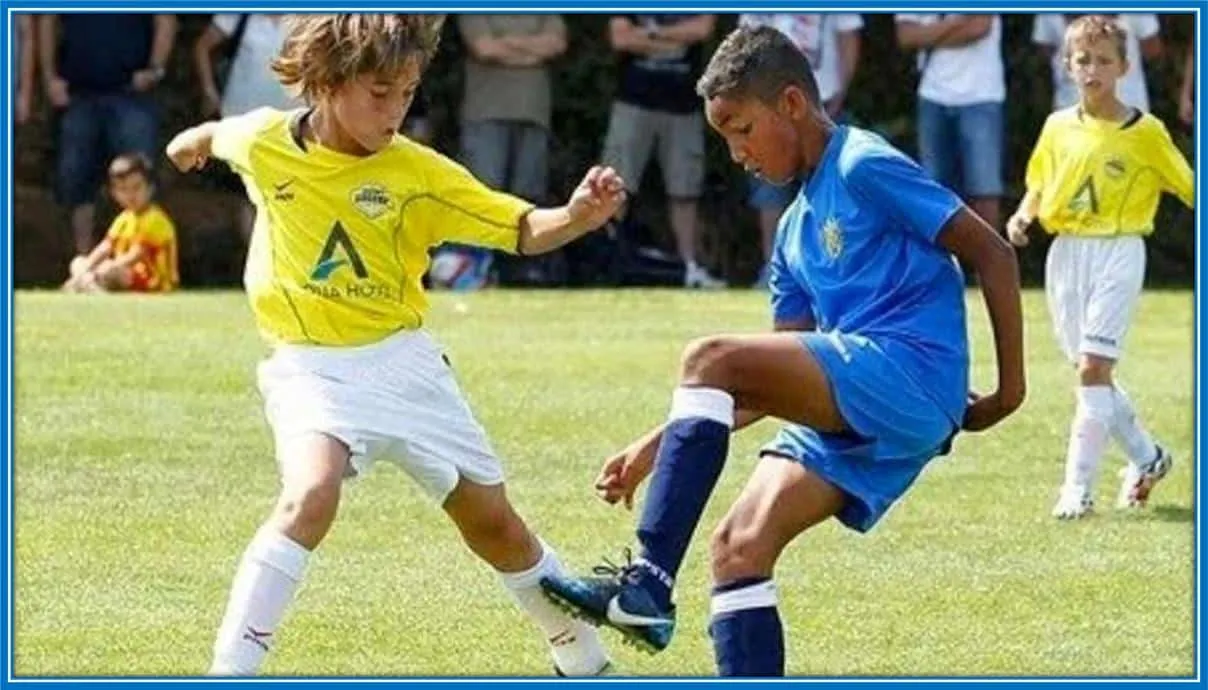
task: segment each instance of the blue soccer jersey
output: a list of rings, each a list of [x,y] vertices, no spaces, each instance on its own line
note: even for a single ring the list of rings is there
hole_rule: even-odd
[[[868,338],[933,400],[953,422],[959,422],[964,412],[968,387],[968,351],[963,275],[952,254],[935,243],[940,230],[963,205],[959,197],[933,180],[915,163],[875,134],[849,126],[835,131],[816,170],[782,218],[775,240],[769,279],[774,317],[779,321],[812,317],[821,333],[834,332]]]

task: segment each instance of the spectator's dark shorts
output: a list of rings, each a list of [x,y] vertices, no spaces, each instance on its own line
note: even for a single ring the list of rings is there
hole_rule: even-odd
[[[469,170],[487,185],[539,203],[543,201],[547,193],[549,135],[546,129],[535,123],[513,121],[484,120],[463,122],[461,136],[462,161]]]
[[[705,169],[705,127],[703,114],[698,111],[686,114],[661,112],[640,108],[626,103],[614,102],[603,152],[603,162],[615,168],[633,193],[640,188],[641,179],[652,153],[657,152],[659,165],[663,172],[665,189],[669,197],[676,199],[698,199],[702,193]]]

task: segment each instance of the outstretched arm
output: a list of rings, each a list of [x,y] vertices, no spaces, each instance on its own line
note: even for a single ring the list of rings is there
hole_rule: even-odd
[[[625,183],[611,167],[594,166],[586,175],[565,206],[554,208],[537,208],[525,215],[520,225],[517,253],[524,255],[537,255],[554,250],[603,225],[618,212],[625,199]]]

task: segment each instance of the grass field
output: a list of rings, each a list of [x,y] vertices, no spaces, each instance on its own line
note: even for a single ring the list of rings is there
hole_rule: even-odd
[[[790,549],[777,573],[789,643],[789,672],[804,675],[891,674],[1190,674],[1194,671],[1193,300],[1189,291],[1146,294],[1121,375],[1148,424],[1176,453],[1177,467],[1143,514],[1117,514],[1112,508],[1122,456],[1113,449],[1100,478],[1098,516],[1075,524],[1059,524],[1047,516],[1059,482],[1073,401],[1072,374],[1059,360],[1040,293],[1027,295],[1030,398],[1021,412],[989,435],[962,437],[953,455],[934,464],[905,500],[867,537],[826,524]],[[163,298],[74,298],[24,292],[16,298],[16,636],[16,674],[196,674],[204,671],[235,565],[247,541],[272,505],[278,480],[254,382],[254,366],[264,353],[241,294],[187,294]],[[458,298],[436,295],[429,325],[449,350],[465,391],[508,466],[511,494],[526,518],[579,570],[629,544],[634,517],[595,501],[589,485],[602,459],[665,414],[681,347],[689,338],[720,330],[754,331],[766,327],[766,302],[757,292],[500,292]],[[383,464],[349,490],[337,525],[316,558],[264,671],[284,675],[549,675],[543,645],[505,596],[492,574],[470,557],[440,513],[396,467]],[[664,655],[647,658],[606,635],[624,675],[711,675],[705,537],[742,486],[758,447],[775,429],[766,422],[737,436],[731,459],[681,578],[679,636]],[[981,300],[974,296],[975,383],[993,381],[993,354]]]

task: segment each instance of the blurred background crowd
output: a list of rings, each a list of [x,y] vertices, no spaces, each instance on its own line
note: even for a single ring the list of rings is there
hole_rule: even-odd
[[[1021,194],[1025,159],[1048,112],[1072,104],[1077,96],[1061,65],[1061,35],[1073,15],[807,14],[683,15],[453,15],[445,22],[443,43],[404,127],[405,133],[460,161],[487,183],[537,201],[562,200],[587,166],[599,160],[615,166],[630,183],[633,202],[626,218],[548,258],[518,259],[461,247],[441,248],[432,278],[455,287],[663,285],[702,289],[759,286],[775,220],[795,190],[759,184],[729,162],[721,142],[707,132],[693,85],[715,43],[738,22],[774,25],[810,57],[823,99],[835,119],[879,131],[964,195],[972,207],[999,228]],[[73,256],[89,254],[119,211],[104,190],[110,163],[120,155],[142,152],[150,162],[154,197],[176,227],[181,285],[189,287],[237,285],[252,217],[238,180],[214,162],[201,176],[182,177],[163,164],[162,147],[173,133],[204,118],[236,115],[263,105],[286,109],[298,105],[276,82],[267,66],[284,36],[279,15],[153,15],[91,13],[17,16],[12,44],[14,64],[14,267],[18,286],[60,284]],[[1125,14],[1131,72],[1119,88],[1123,101],[1161,117],[1192,159],[1194,17],[1190,15]],[[1164,204],[1150,248],[1150,282],[1190,285],[1194,277],[1193,215]],[[1025,279],[1039,278],[1045,244],[1040,241],[1023,253]]]

